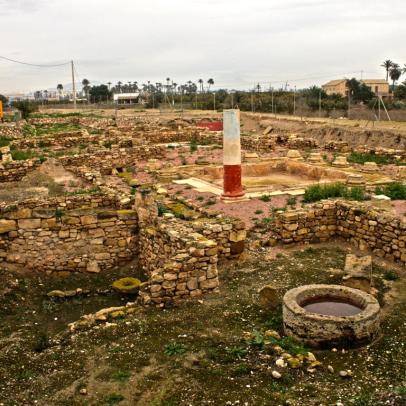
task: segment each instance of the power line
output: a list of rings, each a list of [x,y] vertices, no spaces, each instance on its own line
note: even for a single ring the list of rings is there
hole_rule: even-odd
[[[1,56],[0,55],[0,59],[2,59],[11,62],[20,64],[25,65],[43,68],[48,68],[64,66],[69,64],[71,62],[67,62],[58,64],[34,64],[17,60],[12,59],[7,57]]]

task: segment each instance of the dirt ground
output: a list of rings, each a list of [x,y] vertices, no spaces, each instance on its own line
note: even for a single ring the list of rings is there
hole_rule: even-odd
[[[283,336],[280,309],[265,312],[257,304],[257,290],[270,282],[283,294],[287,289],[307,283],[338,283],[349,247],[337,244],[291,249],[263,249],[259,251],[248,251],[244,260],[224,263],[220,268],[221,292],[165,310],[139,308],[135,315],[74,334],[67,333],[66,324],[97,307],[114,305],[123,300],[112,294],[99,295],[92,298],[90,308],[88,299],[74,298],[59,303],[44,296],[48,290],[68,286],[104,290],[115,277],[131,270],[125,268],[113,274],[93,276],[91,280],[82,275],[67,279],[50,279],[46,276],[0,275],[2,280],[0,350],[0,405],[16,405],[174,405],[334,405],[340,401],[345,405],[406,405],[406,360],[405,351],[406,325],[404,321],[406,277],[404,270],[395,269],[389,274],[387,269],[374,264],[374,282],[379,291],[379,299],[383,307],[382,336],[375,342],[360,349],[313,351],[320,364],[314,373],[307,372],[305,366],[297,369],[276,367],[275,362],[277,356],[271,344],[263,340],[267,330],[275,330]],[[279,343],[292,354],[308,350],[282,339]],[[352,378],[340,378],[339,371],[351,369]],[[283,376],[278,381],[270,375],[275,369]],[[326,369],[330,365],[334,370],[333,374]]]

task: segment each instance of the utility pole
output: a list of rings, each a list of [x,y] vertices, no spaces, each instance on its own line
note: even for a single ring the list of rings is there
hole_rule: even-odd
[[[217,93],[213,92],[213,101],[214,113],[216,110],[216,94]]]
[[[296,109],[296,86],[295,84],[293,95],[293,115],[295,115]]]
[[[251,109],[253,113],[254,111],[254,97],[252,92],[251,94]]]
[[[73,60],[71,60],[71,64],[72,80],[73,99],[74,109],[76,109],[76,87],[75,80],[74,69],[74,65]]]

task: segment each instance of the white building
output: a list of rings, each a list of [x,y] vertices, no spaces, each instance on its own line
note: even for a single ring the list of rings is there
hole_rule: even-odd
[[[135,92],[131,93],[117,93],[113,95],[113,101],[119,105],[134,104],[135,104],[139,103],[139,99],[140,95],[139,92]]]

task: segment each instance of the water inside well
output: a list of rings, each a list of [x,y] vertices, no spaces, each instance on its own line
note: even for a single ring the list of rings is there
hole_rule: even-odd
[[[349,302],[343,300],[332,298],[319,298],[314,300],[307,302],[301,306],[308,312],[316,313],[324,315],[339,316],[350,316],[355,315],[361,312],[363,309]]]

